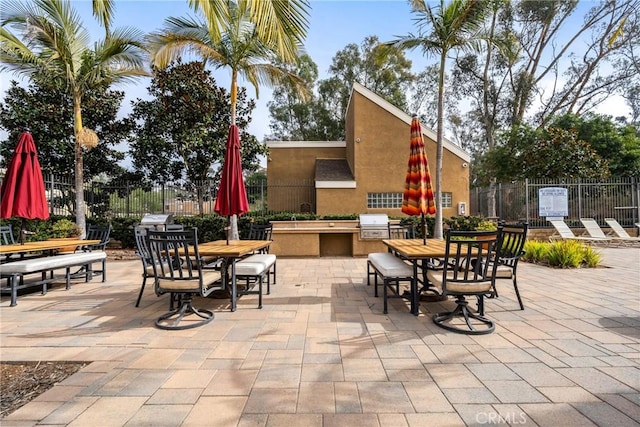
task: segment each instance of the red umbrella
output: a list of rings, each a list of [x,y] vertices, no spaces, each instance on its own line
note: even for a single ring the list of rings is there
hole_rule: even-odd
[[[21,135],[15,150],[13,158],[9,164],[0,189],[0,215],[4,220],[15,216],[23,219],[22,223],[20,241],[24,244],[25,224],[26,219],[40,219],[45,220],[49,218],[49,213],[42,173],[38,159],[35,144],[30,133],[26,130]]]
[[[426,239],[425,214],[435,214],[436,212],[430,174],[428,166],[428,161],[425,149],[421,125],[416,115],[414,115],[411,123],[410,140],[410,154],[403,197],[402,212],[412,216],[421,215],[422,231],[424,242],[426,245]]]
[[[239,132],[237,125],[231,125],[229,132],[227,146],[220,184],[214,208],[215,212],[224,216],[240,215],[249,211],[249,205],[246,193],[242,171]]]

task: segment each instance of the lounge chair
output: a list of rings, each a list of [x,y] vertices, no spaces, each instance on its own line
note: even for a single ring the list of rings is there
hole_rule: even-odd
[[[582,241],[586,243],[597,244],[602,244],[606,245],[610,242],[610,238],[601,238],[582,236],[576,236],[564,221],[565,220],[548,220],[554,227],[557,234],[553,234],[548,238],[552,241],[557,240],[571,240]]]
[[[606,235],[599,225],[595,219],[591,218],[579,218],[584,227],[588,236],[597,239],[601,239],[608,242],[608,244],[613,244],[618,245],[620,243],[617,238]]]
[[[640,237],[636,237],[630,236],[627,232],[616,219],[612,218],[605,218],[605,222],[610,226],[612,232],[616,234],[616,236],[620,243],[626,246],[636,245],[640,245]]]

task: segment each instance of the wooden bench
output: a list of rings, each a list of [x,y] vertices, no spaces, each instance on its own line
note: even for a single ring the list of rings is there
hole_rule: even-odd
[[[273,283],[276,284],[276,256],[272,254],[253,254],[235,263],[235,269],[236,277],[240,279],[245,279],[246,283],[246,290],[238,292],[238,295],[249,294],[258,294],[259,302],[259,308],[262,308],[262,284],[265,277],[267,282],[267,294],[270,294],[270,276],[273,275]],[[250,290],[250,279],[254,279],[258,284],[258,290],[254,291]]]
[[[86,271],[85,280],[89,281],[93,273],[91,265],[96,262],[102,262],[102,283],[106,278],[106,264],[107,254],[103,251],[93,251],[95,252],[77,253],[30,259],[20,260],[8,263],[2,264],[1,269],[1,275],[9,280],[8,286],[2,287],[2,291],[11,291],[11,306],[17,306],[17,290],[29,287],[42,285],[42,295],[46,294],[48,284],[56,280],[53,275],[53,271],[57,269],[66,269],[66,290],[70,288],[71,268],[74,267],[87,266]],[[41,280],[33,282],[26,283],[22,280],[25,275],[34,273],[42,273]]]
[[[368,255],[367,266],[367,275],[368,273],[367,284],[369,285],[369,277],[374,275],[374,295],[378,297],[378,277],[381,277],[383,281],[383,313],[387,315],[387,299],[390,297],[403,297],[399,290],[399,284],[401,281],[410,282],[413,280],[413,267],[392,253],[388,252],[386,253],[372,253]],[[388,297],[388,288],[395,294]]]

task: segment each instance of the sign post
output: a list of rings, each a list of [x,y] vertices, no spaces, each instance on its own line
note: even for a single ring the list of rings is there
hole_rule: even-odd
[[[546,187],[538,189],[539,211],[539,216],[549,219],[563,219],[569,215],[568,210],[568,189],[559,187]]]

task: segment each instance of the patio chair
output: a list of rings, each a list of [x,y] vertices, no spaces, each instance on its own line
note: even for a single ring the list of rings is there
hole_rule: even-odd
[[[146,239],[148,228],[143,226],[134,226],[134,234],[136,245],[136,255],[140,258],[142,265],[142,284],[135,306],[138,308],[144,291],[147,278],[155,278],[153,268],[151,254]]]
[[[267,294],[270,294],[271,277],[273,277],[273,284],[276,284],[277,262],[276,256],[269,253],[269,245],[261,250],[242,259],[235,264],[236,275],[238,279],[244,280],[246,289],[238,291],[238,295],[249,294],[258,294],[259,298],[258,307],[262,308],[262,285],[265,278],[267,283]],[[263,224],[255,224],[251,223],[248,235],[248,240],[272,240],[273,225],[271,223]],[[257,291],[251,290],[256,284],[259,286]]]
[[[178,307],[159,317],[155,322],[156,328],[174,330],[198,327],[210,322],[214,317],[214,312],[206,309],[199,309],[194,306],[193,300],[194,296],[206,297],[215,290],[223,289],[223,284],[220,272],[203,268],[203,262],[198,252],[197,229],[192,228],[181,231],[164,231],[148,230],[146,236],[146,243],[150,252],[154,278],[155,291],[158,296],[167,293],[177,296]]]
[[[7,225],[4,225],[0,226],[0,242],[4,245],[8,245],[15,244],[15,240],[13,235],[11,223]]]
[[[640,237],[636,237],[630,236],[627,232],[617,220],[613,218],[605,218],[605,222],[610,226],[612,232],[615,233],[618,240],[621,244],[626,246],[639,245],[640,243]],[[636,226],[640,227],[637,223]]]
[[[499,263],[489,261],[497,257],[496,248],[500,246],[501,236],[492,231],[456,231],[448,229],[446,233],[446,251],[442,270],[427,270],[427,278],[434,287],[438,288],[443,296],[451,295],[455,297],[456,306],[454,310],[433,315],[433,322],[440,327],[458,333],[477,335],[491,333],[495,328],[494,322],[486,317],[480,312],[476,314],[469,309],[466,296],[474,296],[479,297],[491,295],[495,287],[496,271]],[[459,326],[460,317],[464,320]]]
[[[500,236],[499,240],[501,243],[496,253],[496,258],[498,265],[496,271],[496,281],[499,279],[511,279],[513,284],[517,299],[521,310],[524,310],[524,308],[517,284],[517,267],[520,259],[525,253],[524,248],[528,227],[528,223],[524,223],[511,225],[501,224],[498,230]],[[499,297],[498,292],[496,287],[494,287],[493,295],[488,296],[488,298]],[[483,301],[479,301],[481,314],[483,314]]]
[[[567,224],[562,219],[556,220],[546,219],[554,226],[556,234],[552,234],[549,238],[550,241],[561,240],[574,240],[592,244],[603,244],[605,245],[609,243],[610,239],[606,238],[602,238],[582,236],[576,236],[571,230]]]
[[[89,244],[78,247],[75,252],[80,252],[105,251],[107,245],[110,241],[110,234],[112,230],[111,224],[105,225],[88,225],[85,240],[99,240],[100,242],[96,244]],[[101,270],[91,270],[89,265],[81,267],[77,272],[71,274],[71,278],[85,277],[87,280],[91,274],[91,276],[99,275],[105,273]]]
[[[586,231],[587,236],[592,238],[601,239],[605,245],[612,244],[617,244],[619,243],[617,239],[606,235],[599,225],[595,219],[591,218],[579,218],[582,224]]]

